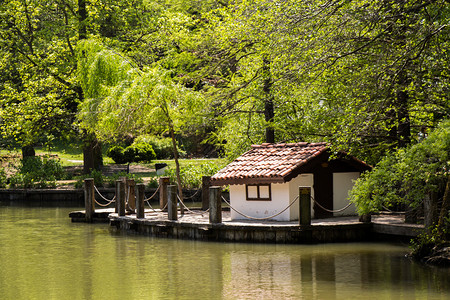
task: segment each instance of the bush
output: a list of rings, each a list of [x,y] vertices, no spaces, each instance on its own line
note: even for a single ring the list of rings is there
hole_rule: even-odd
[[[67,175],[62,166],[59,160],[54,159],[47,157],[28,157],[21,160],[16,174],[10,177],[10,187],[38,188],[56,187],[56,180],[66,179]]]
[[[104,178],[102,172],[97,170],[92,170],[90,174],[85,174],[80,177],[75,184],[75,188],[83,188],[84,186],[84,179],[91,178],[95,179],[94,180],[94,185],[97,187],[102,187],[104,184]]]
[[[4,169],[5,168],[0,168],[0,188],[6,188],[8,179],[7,180],[7,175]]]
[[[117,164],[122,164],[127,163],[124,152],[124,148],[121,146],[113,146],[107,151],[106,155],[112,159]]]
[[[114,187],[117,180],[124,177],[130,179],[134,179],[136,183],[141,183],[143,182],[142,178],[141,178],[135,174],[131,174],[123,172],[119,172],[114,174],[110,176],[104,176],[101,171],[93,170],[90,174],[86,174],[81,176],[77,181],[75,185],[76,188],[83,188],[84,184],[84,179],[89,178],[93,178],[94,180],[94,185],[97,187]]]
[[[131,149],[133,154],[133,161],[138,162],[149,162],[154,159],[156,159],[156,155],[154,150],[152,146],[148,143],[140,142],[136,142],[131,145],[131,146],[127,147],[127,149]]]
[[[145,143],[151,145],[156,155],[156,159],[171,159],[174,157],[173,152],[173,147],[171,138],[167,138],[148,135],[142,135],[135,139],[135,143]],[[179,156],[182,157],[186,155],[186,152],[180,149],[179,144],[178,146]]]
[[[142,178],[135,174],[132,174],[123,172],[119,172],[107,177],[106,178],[106,182],[107,186],[112,187],[114,187],[116,183],[116,181],[123,177],[129,179],[134,179],[135,181],[135,183],[143,183],[143,182]]]
[[[202,176],[212,176],[223,167],[223,163],[215,161],[206,161],[202,164],[189,164],[185,166],[180,169],[180,175],[182,184],[184,189],[191,189],[200,188],[202,185]],[[176,182],[176,169],[168,169],[165,176],[169,176],[171,182]]]
[[[149,162],[157,157],[154,151],[152,146],[148,143],[140,142],[136,142],[131,145],[125,148],[118,146],[114,146],[110,148],[107,152],[107,156],[113,159],[116,164],[122,164],[134,162]]]

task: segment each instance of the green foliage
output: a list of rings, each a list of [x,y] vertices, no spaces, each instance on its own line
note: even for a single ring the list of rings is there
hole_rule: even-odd
[[[417,236],[415,239],[411,240],[410,248],[412,249],[411,256],[419,260],[432,254],[434,249],[441,246],[446,244],[448,242],[446,238],[448,232],[446,228],[439,228],[437,225],[430,229],[432,230],[425,231]]]
[[[0,168],[0,188],[6,188],[8,183],[8,180],[6,172],[4,168]]]
[[[350,194],[351,200],[356,204],[359,214],[365,214],[378,211],[383,205],[388,206],[395,203],[405,203],[413,208],[418,206],[431,191],[435,192],[442,193],[450,171],[450,121],[444,121],[427,137],[421,142],[406,149],[401,149],[391,155],[386,156],[371,172],[363,174],[357,181]]]
[[[113,146],[107,151],[107,155],[113,159],[115,163],[120,164],[135,162],[149,162],[157,157],[152,147],[149,143],[139,142],[134,142],[133,144],[125,148],[119,145]]]
[[[225,164],[214,161],[206,161],[201,164],[192,164],[194,163],[184,165],[180,170],[180,175],[183,189],[199,189],[202,185],[202,176],[211,176],[224,167]],[[176,177],[175,170],[169,168],[164,176],[169,176],[171,182],[176,182]]]
[[[10,187],[15,188],[15,187],[26,188],[39,188],[56,187],[56,180],[63,180],[67,175],[62,166],[59,160],[50,158],[43,156],[45,157],[29,157],[21,160],[20,164],[18,167],[17,173],[9,178]]]
[[[153,148],[155,152],[157,159],[173,159],[173,147],[171,138],[161,137],[146,134],[144,135],[138,136],[135,140],[136,143],[146,143],[150,144]],[[186,152],[179,148],[179,153],[180,157],[186,156]]]
[[[149,162],[154,159],[156,159],[156,155],[151,144],[142,142],[133,142],[134,143],[125,149],[125,154],[127,157],[127,151],[129,151],[131,156],[132,153],[132,161],[137,162]]]
[[[204,67],[215,85],[210,89],[214,98],[213,111],[217,128],[212,139],[225,148],[232,158],[248,149],[250,144],[264,142],[264,130],[269,126],[275,128],[276,141],[328,141],[341,150],[346,150],[375,165],[386,153],[397,147],[405,147],[410,141],[415,143],[422,127],[434,127],[440,121],[450,116],[448,90],[449,52],[444,50],[448,44],[449,28],[447,24],[450,13],[447,1],[326,1],[274,2],[264,1],[236,1],[210,14],[212,33],[215,41],[210,62]],[[274,103],[275,115],[273,121],[266,121],[264,104],[269,100]]]
[[[124,172],[119,172],[109,176],[107,176],[105,180],[108,186],[110,187],[114,187],[116,183],[116,181],[122,178],[133,179],[135,180],[135,183],[143,183],[143,179],[139,176],[135,174],[132,174]]]
[[[127,163],[127,160],[124,153],[124,147],[117,145],[110,147],[107,151],[106,155],[111,158],[113,159],[116,164],[123,164]]]
[[[135,174],[131,174],[124,172],[119,172],[114,174],[110,176],[104,176],[101,171],[96,170],[92,170],[91,174],[85,174],[79,177],[75,185],[76,188],[83,188],[84,184],[84,179],[89,178],[94,178],[94,183],[96,187],[115,187],[116,181],[122,178],[134,179],[136,183],[141,183],[144,181],[139,176]]]
[[[93,170],[88,174],[84,174],[80,176],[77,180],[75,184],[75,188],[83,188],[84,186],[84,180],[88,178],[90,178],[94,179],[94,185],[97,187],[103,187],[105,179],[101,171],[97,170]]]

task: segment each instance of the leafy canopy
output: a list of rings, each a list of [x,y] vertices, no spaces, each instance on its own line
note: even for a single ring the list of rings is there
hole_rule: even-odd
[[[394,153],[385,157],[371,172],[364,173],[357,181],[350,194],[351,201],[355,203],[359,214],[365,214],[381,210],[383,206],[388,207],[396,203],[404,203],[409,205],[414,208],[420,205],[425,197],[431,192],[438,192],[442,190],[450,175],[450,120],[445,120],[431,133],[421,142],[405,149],[400,149]]]

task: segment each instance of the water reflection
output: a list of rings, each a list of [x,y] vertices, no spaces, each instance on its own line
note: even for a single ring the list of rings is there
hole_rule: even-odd
[[[358,299],[446,299],[450,298],[450,270],[425,267],[414,263],[403,257],[408,250],[405,246],[381,244],[275,245],[209,243],[152,238],[114,233],[105,225],[72,224],[67,216],[70,209],[49,209],[0,207],[0,299],[211,299],[346,299],[351,297]]]

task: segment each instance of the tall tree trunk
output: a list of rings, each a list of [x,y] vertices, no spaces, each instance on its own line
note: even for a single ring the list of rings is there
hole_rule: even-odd
[[[179,196],[182,201],[183,199],[183,193],[181,179],[180,173],[179,154],[175,137],[174,129],[172,120],[170,116],[167,104],[164,100],[161,106],[161,107],[167,119],[169,129],[169,133],[171,137],[173,150],[174,158],[176,166],[176,174],[178,189]],[[180,210],[183,215],[184,210],[181,203],[180,206]]]
[[[101,170],[103,165],[102,152],[102,146],[94,134],[86,134],[84,138],[83,149],[83,160],[84,164],[83,171],[85,174],[89,174],[93,170]]]
[[[265,135],[267,143],[275,143],[275,131],[273,126],[274,116],[273,94],[271,93],[272,81],[270,70],[270,65],[268,60],[265,57],[263,60],[263,70],[265,78],[263,87],[263,91],[265,95],[265,101],[264,112],[266,124]]]
[[[183,199],[183,194],[181,180],[180,172],[179,155],[177,147],[177,143],[175,137],[173,126],[174,125],[170,124],[169,127],[170,134],[172,141],[173,150],[174,158],[176,166],[176,174],[177,180],[178,190],[180,197],[180,199]]]
[[[22,158],[24,159],[28,157],[34,157],[35,155],[35,151],[33,146],[31,145],[23,145],[22,148]]]
[[[444,194],[438,222],[438,228],[441,230],[445,223],[445,218],[449,215],[450,209],[450,176],[447,176],[447,180]],[[440,230],[438,231],[442,232],[444,231]]]
[[[410,97],[405,89],[407,85],[407,79],[404,70],[399,76],[398,82],[399,86],[399,90],[397,92],[397,119],[398,125],[397,129],[398,129],[397,133],[398,147],[403,148],[410,144],[411,138],[411,130],[408,99]]]
[[[79,21],[78,28],[79,40],[82,40],[87,38],[87,32],[86,21],[87,17],[86,0],[78,0],[78,23]]]

